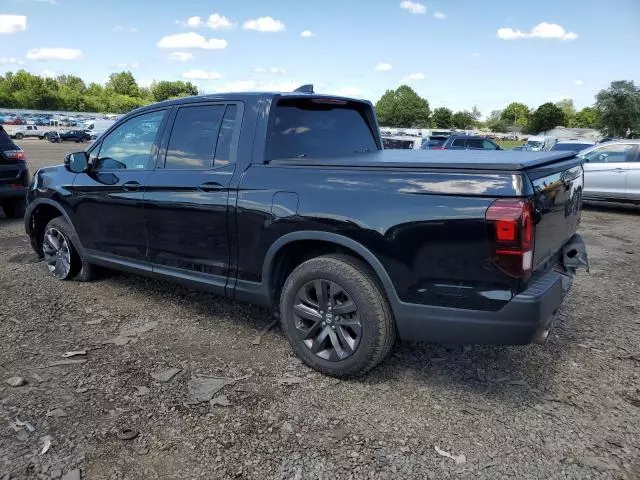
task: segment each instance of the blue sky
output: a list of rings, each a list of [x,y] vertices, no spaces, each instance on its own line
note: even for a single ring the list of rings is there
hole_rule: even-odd
[[[482,2],[475,0],[334,0],[285,2],[281,0],[183,0],[178,2],[165,0],[0,0],[0,72],[22,68],[38,74],[72,73],[91,81],[104,82],[111,72],[129,69],[142,85],[162,79],[188,79],[207,92],[232,90],[289,89],[304,83],[314,83],[319,91],[358,96],[376,101],[385,90],[407,82],[434,107],[447,106],[455,110],[478,106],[484,115],[517,99],[533,107],[550,100],[572,97],[577,107],[590,105],[596,92],[618,78],[640,81],[640,0],[557,0]]]

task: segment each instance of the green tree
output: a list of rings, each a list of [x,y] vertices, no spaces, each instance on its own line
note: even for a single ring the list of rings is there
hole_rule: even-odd
[[[406,85],[402,85],[395,90],[387,90],[378,101],[375,106],[380,125],[391,127],[401,127],[424,128],[429,127],[430,115],[430,110],[428,101],[420,96],[410,87]]]
[[[480,122],[482,117],[482,114],[475,104],[471,111],[471,115],[476,123]]]
[[[486,121],[486,125],[489,130],[493,132],[505,133],[509,131],[508,129],[509,125],[501,118],[502,110],[493,110]]]
[[[502,109],[501,118],[507,125],[511,125],[520,127],[524,127],[529,123],[530,109],[525,104],[517,102],[511,102],[503,111]]]
[[[455,113],[452,117],[452,121],[455,128],[462,129],[468,129],[474,126],[475,122],[474,118],[471,112],[467,111],[460,111]]]
[[[117,94],[132,97],[139,97],[139,88],[131,72],[125,71],[111,74],[105,88]]]
[[[548,102],[539,106],[531,115],[528,123],[527,130],[530,133],[537,133],[555,128],[557,126],[565,125],[565,115],[561,108],[552,103]]]
[[[600,127],[610,135],[625,137],[630,134],[635,135],[640,135],[640,90],[633,81],[613,81],[608,89],[602,90],[596,95],[596,102],[595,106],[598,111],[600,118]]]
[[[85,82],[79,77],[72,75],[61,75],[56,78],[57,83],[61,86],[66,86],[70,90],[82,93],[86,92],[87,88]]]
[[[586,107],[576,113],[572,120],[568,123],[570,127],[583,128],[597,128],[600,122],[599,113],[597,109],[592,107]]]
[[[432,117],[432,123],[434,127],[441,128],[452,128],[453,124],[452,115],[453,117],[453,112],[449,109],[445,107],[442,107],[434,109]]]
[[[562,126],[568,126],[572,122],[573,118],[576,114],[576,112],[573,101],[572,99],[566,98],[568,99],[563,99],[555,103],[556,107],[557,106],[563,111],[565,120]]]
[[[178,81],[161,81],[159,82],[154,82],[151,86],[150,90],[154,100],[157,101],[161,101],[173,98],[188,96],[198,95],[198,88],[190,82]]]

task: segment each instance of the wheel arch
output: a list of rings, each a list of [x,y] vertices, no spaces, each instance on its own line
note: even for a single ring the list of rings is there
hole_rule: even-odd
[[[278,271],[283,256],[297,245],[314,246],[318,247],[319,254],[334,252],[341,252],[362,260],[372,271],[383,290],[393,312],[395,313],[396,307],[400,302],[391,279],[386,269],[374,254],[359,242],[345,236],[329,232],[307,231],[299,231],[287,234],[279,238],[268,250],[263,263],[263,286],[266,290],[271,303],[277,305],[279,294],[279,290],[282,286],[281,275]],[[303,261],[318,255],[313,254],[307,256]],[[324,251],[320,250],[322,246],[330,247]]]
[[[25,229],[31,240],[32,245],[38,254],[40,252],[42,237],[44,233],[44,229],[50,220],[57,217],[63,217],[74,231],[76,233],[75,227],[67,211],[58,203],[53,200],[45,198],[41,198],[33,201],[27,208],[25,215]],[[75,237],[77,244],[75,248],[82,249],[76,234]]]

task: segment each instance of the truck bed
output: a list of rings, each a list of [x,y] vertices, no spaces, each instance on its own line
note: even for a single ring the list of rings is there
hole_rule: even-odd
[[[365,153],[358,153],[348,157],[277,159],[270,162],[271,164],[290,165],[352,167],[421,168],[453,169],[460,170],[517,172],[576,158],[576,165],[583,162],[570,151],[546,152],[507,151],[486,151],[456,150],[447,151],[419,150],[393,150],[389,149]]]

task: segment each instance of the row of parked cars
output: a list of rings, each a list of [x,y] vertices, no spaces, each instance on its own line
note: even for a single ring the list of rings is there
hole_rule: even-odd
[[[582,139],[558,140],[552,137],[542,136],[532,136],[524,144],[513,149],[518,151],[529,152],[552,151],[550,152],[572,151],[585,160],[584,166],[585,176],[584,196],[586,200],[640,202],[640,140],[632,140],[605,138],[597,142]],[[490,138],[479,135],[457,135],[432,135],[425,138],[418,137],[414,138],[383,137],[384,147],[388,149],[455,150],[504,150],[501,146]]]

